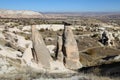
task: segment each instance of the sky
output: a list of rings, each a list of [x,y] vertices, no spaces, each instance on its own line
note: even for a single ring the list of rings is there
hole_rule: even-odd
[[[0,0],[0,9],[5,9],[20,10],[30,10],[42,12],[120,12],[120,0]]]

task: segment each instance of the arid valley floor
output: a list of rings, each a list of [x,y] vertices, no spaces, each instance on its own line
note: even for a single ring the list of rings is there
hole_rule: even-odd
[[[56,80],[120,80],[120,13],[42,13],[31,11],[24,11],[4,10],[0,10],[0,80]]]

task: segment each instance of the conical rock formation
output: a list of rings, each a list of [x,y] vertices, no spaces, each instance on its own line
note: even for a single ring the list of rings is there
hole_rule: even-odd
[[[65,61],[64,59],[66,68],[71,69],[78,69],[82,67],[81,63],[79,61],[79,53],[76,40],[75,39],[72,31],[70,27],[65,27],[63,35],[63,50],[62,48],[63,52],[63,53],[65,57]]]
[[[42,37],[38,31],[36,30],[36,26],[32,25],[32,36],[33,46],[33,50],[34,54],[33,52],[34,56],[33,56],[35,61],[39,64],[42,64],[44,68],[45,68],[49,69],[50,67],[50,63],[52,60],[51,55],[50,57],[50,53],[45,44]]]

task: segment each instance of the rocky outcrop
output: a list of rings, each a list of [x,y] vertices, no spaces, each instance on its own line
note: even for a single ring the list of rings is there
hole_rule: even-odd
[[[36,30],[36,26],[33,25],[32,28],[32,36],[33,46],[33,50],[34,54],[33,52],[34,56],[33,54],[34,59],[38,64],[42,64],[44,68],[50,68],[50,63],[52,60],[52,58],[51,58],[49,50],[47,49],[42,37],[38,31]]]
[[[77,43],[75,39],[72,31],[70,27],[65,27],[64,30],[62,38],[61,36],[58,37],[57,48],[57,52],[56,57],[58,60],[63,61],[66,68],[71,69],[77,69],[82,67],[81,63],[79,61],[79,53]]]
[[[105,45],[109,46],[110,47],[115,46],[115,41],[114,43],[115,39],[116,38],[114,38],[112,33],[107,31],[104,31],[101,35],[101,42]]]
[[[77,43],[75,39],[71,28],[69,27],[65,27],[64,30],[62,38],[61,36],[58,36],[57,43],[57,47],[56,56],[54,57],[58,58],[56,59],[62,62],[64,62],[65,67],[69,69],[78,69],[82,67],[81,63],[79,61],[79,53]]]
[[[110,32],[109,31],[107,35],[109,39],[108,42],[108,46],[111,46],[109,47],[115,46],[115,38],[114,38],[112,33]]]
[[[23,52],[24,52],[27,47],[27,45],[28,45],[32,42],[29,40],[24,40],[26,39],[22,36],[17,35],[16,33],[8,32],[4,32],[5,39],[4,39],[6,42],[6,46],[11,47],[16,50]]]
[[[22,52],[24,52],[25,48],[26,47],[21,46],[20,47],[18,43],[17,45],[18,41],[17,35],[15,35],[15,34],[10,32],[6,32],[5,34],[4,32],[4,35],[6,39],[5,41],[7,42],[6,45],[13,48],[13,49],[18,50]]]

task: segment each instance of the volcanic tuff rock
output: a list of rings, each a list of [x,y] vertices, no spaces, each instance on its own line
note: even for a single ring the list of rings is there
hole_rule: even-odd
[[[82,67],[81,63],[79,61],[79,53],[77,43],[75,39],[72,31],[70,27],[65,27],[63,35],[63,53],[65,56],[65,64],[66,68],[73,69],[77,69]]]
[[[63,62],[64,56],[62,50],[63,43],[62,38],[61,36],[58,36],[57,41],[57,48],[56,55],[55,55],[58,60],[62,62]]]
[[[22,58],[25,62],[27,65],[31,66],[30,63],[31,65],[33,57],[32,52],[32,45],[28,45],[30,46],[24,51]]]
[[[15,49],[16,50],[20,50],[18,51],[24,52],[27,47],[27,45],[28,45],[32,42],[29,40],[24,40],[26,39],[22,36],[16,35],[15,33],[9,32],[4,32],[5,39],[3,40],[6,41],[6,45]]]
[[[4,40],[8,43],[6,45],[11,47],[15,49],[16,50],[21,50],[19,51],[24,52],[25,48],[26,47],[20,46],[18,46],[20,45],[16,43],[18,43],[18,39],[16,35],[16,34],[8,32],[4,33],[4,34],[7,40]]]
[[[38,31],[36,30],[36,26],[33,25],[32,28],[32,34],[33,48],[34,56],[33,56],[35,60],[38,64],[42,64],[44,68],[50,68],[50,63],[52,60],[51,55],[50,57],[50,53],[45,44],[42,37]]]

